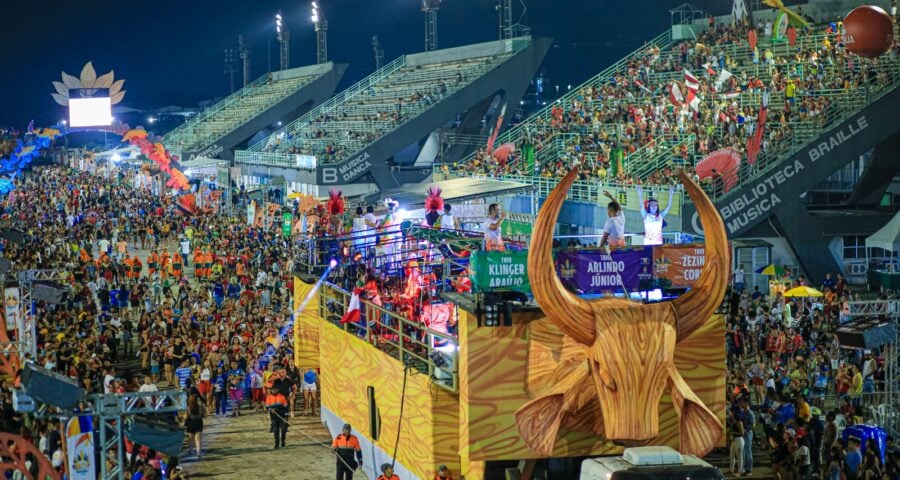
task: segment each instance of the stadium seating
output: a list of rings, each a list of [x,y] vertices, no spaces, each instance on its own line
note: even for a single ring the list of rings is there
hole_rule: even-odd
[[[272,75],[267,74],[197,115],[166,135],[164,143],[171,148],[177,148],[183,151],[197,150],[213,143],[217,140],[284,99],[315,79],[318,75],[307,75],[278,79]]]
[[[432,61],[407,63],[407,56],[401,57],[275,133],[247,150],[237,152],[236,159],[238,163],[256,163],[274,166],[295,166],[294,158],[297,154],[314,156],[319,164],[339,162],[352,156],[407,121],[416,117],[433,105],[465,87],[515,53],[515,48],[466,58],[442,61],[439,57]]]
[[[755,52],[746,41],[746,28],[721,26],[704,34],[695,42],[673,42],[667,33],[656,38],[499,137],[496,144],[534,145],[534,160],[514,155],[503,163],[482,150],[446,170],[458,175],[492,176],[549,185],[576,164],[581,165],[583,180],[608,184],[669,183],[680,167],[690,168],[707,153],[727,146],[746,154],[746,144],[754,130],[764,91],[769,94],[766,130],[757,168],[741,173],[749,176],[785,158],[835,124],[858,110],[874,98],[894,88],[900,80],[896,50],[869,64],[844,52],[838,45],[839,35],[818,26],[799,33],[795,46],[761,37]],[[696,112],[686,105],[676,105],[669,99],[672,82],[685,82],[685,69],[698,78],[701,101]],[[716,81],[724,69],[733,75],[714,90]]]

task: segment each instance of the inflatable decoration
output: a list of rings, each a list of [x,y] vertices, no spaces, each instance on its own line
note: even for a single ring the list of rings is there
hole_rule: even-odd
[[[893,41],[893,24],[889,15],[880,7],[869,5],[863,5],[852,10],[844,19],[844,29],[843,42],[848,51],[865,58],[876,58],[889,50]]]
[[[16,140],[16,145],[12,152],[5,158],[0,158],[0,194],[6,194],[15,189],[13,181],[20,171],[27,167],[35,157],[40,155],[41,150],[48,148],[53,140],[61,136],[61,131],[49,128],[34,129],[33,122],[30,122],[24,137]]]
[[[787,24],[794,25],[803,28],[807,27],[808,23],[805,19],[795,12],[787,8],[784,4],[782,0],[763,0],[763,2],[770,7],[780,10],[780,14],[786,16],[782,30],[786,32]],[[780,18],[776,22],[776,35],[777,37],[778,24],[782,22]]]
[[[686,382],[674,361],[675,347],[710,322],[720,321],[713,314],[724,296],[729,273],[730,253],[723,222],[715,207],[699,186],[685,173],[680,173],[680,180],[694,202],[706,234],[705,266],[693,288],[673,301],[647,304],[616,298],[585,300],[567,290],[557,275],[552,252],[553,230],[567,193],[579,172],[574,168],[562,180],[545,201],[535,222],[527,269],[534,296],[547,318],[564,333],[563,346],[558,359],[551,356],[529,366],[529,371],[549,372],[540,392],[532,392],[532,399],[517,410],[515,415],[518,431],[527,445],[538,454],[551,455],[561,429],[589,432],[623,446],[649,443],[660,434],[659,403],[667,390],[679,419],[680,451],[703,456],[716,446],[724,431],[723,423],[703,402]]]
[[[169,179],[165,185],[178,190],[185,191],[190,189],[190,184],[188,178],[177,167],[177,157],[169,153],[161,142],[151,140],[148,133],[141,127],[130,129],[127,125],[123,125],[114,128],[115,133],[122,135],[122,142],[138,147],[140,151],[158,165],[161,170],[169,175]]]

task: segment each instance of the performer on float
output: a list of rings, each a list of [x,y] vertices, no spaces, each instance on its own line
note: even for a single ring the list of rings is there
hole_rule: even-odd
[[[426,214],[425,217],[425,225],[431,228],[440,228],[441,222],[440,223],[441,213],[444,207],[444,202],[441,196],[442,190],[436,186],[432,186],[427,189],[427,197],[425,203]]]
[[[608,219],[605,224],[599,247],[603,248],[608,245],[613,248],[620,248],[626,246],[625,239],[625,219],[622,207],[608,191],[602,193],[611,200],[608,204]]]
[[[643,196],[643,191],[641,186],[637,186],[636,189],[639,204],[644,206],[641,211],[644,225],[644,245],[663,245],[663,239],[662,232],[664,225],[664,218],[669,212],[671,208],[675,190],[674,186],[669,188],[669,194],[666,208],[661,213],[659,210],[659,204],[657,199],[651,197],[644,201]]]
[[[329,193],[329,199],[326,204],[326,209],[330,215],[328,227],[328,234],[334,236],[338,236],[342,234],[342,217],[345,211],[345,203],[340,190],[332,189]]]

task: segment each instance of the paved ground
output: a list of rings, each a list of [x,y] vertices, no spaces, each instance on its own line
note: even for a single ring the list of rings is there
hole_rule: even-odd
[[[208,415],[204,420],[204,432],[202,438],[203,456],[198,460],[196,456],[182,457],[182,465],[191,478],[239,479],[243,480],[276,479],[317,480],[335,478],[335,459],[330,451],[331,437],[319,417],[307,417],[298,415],[291,419],[285,448],[275,450],[273,436],[269,431],[268,413],[253,413],[248,410],[237,418],[224,418]],[[147,266],[146,259],[150,253],[150,249],[134,249],[133,244],[129,243],[129,253],[138,255],[143,263],[145,276]],[[172,254],[175,250],[175,242],[169,242],[167,250]],[[188,268],[189,275],[193,277],[193,268]],[[158,387],[166,388],[163,381]],[[301,401],[296,408],[301,409]],[[360,473],[356,478],[364,478]],[[187,453],[186,445],[183,453]]]
[[[273,437],[268,431],[268,415],[250,413],[236,418],[225,418],[207,417],[202,441],[204,450],[202,458],[198,461],[195,456],[183,459],[183,466],[191,478],[239,479],[245,480],[260,479],[324,479],[333,478],[335,474],[335,461],[329,450],[322,443],[330,445],[330,437],[318,417],[306,417],[298,416],[292,419],[284,449],[273,449]]]

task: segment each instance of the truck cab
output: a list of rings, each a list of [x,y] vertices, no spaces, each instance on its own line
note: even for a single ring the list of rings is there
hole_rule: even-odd
[[[625,449],[622,456],[601,457],[583,460],[581,467],[580,480],[724,480],[724,476],[719,469],[692,455],[683,455],[670,447],[648,446],[629,448]]]

